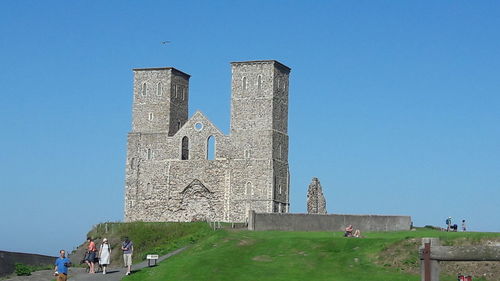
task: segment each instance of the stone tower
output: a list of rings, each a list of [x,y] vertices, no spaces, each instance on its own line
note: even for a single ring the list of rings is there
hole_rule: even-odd
[[[231,135],[236,145],[241,148],[245,158],[254,160],[254,165],[261,166],[271,166],[271,169],[264,170],[266,179],[258,185],[262,186],[265,183],[271,183],[271,187],[264,188],[268,194],[262,194],[262,198],[267,201],[267,212],[288,212],[289,184],[288,151],[288,87],[290,68],[276,61],[248,61],[246,62],[232,62],[232,69],[231,131]],[[257,177],[251,174],[250,178]]]
[[[174,68],[144,68],[142,69],[134,69],[134,86],[132,128],[132,132],[143,133],[165,133],[172,137],[188,119],[188,89],[190,76]]]
[[[326,202],[319,179],[314,177],[311,183],[308,188],[307,199],[307,210],[309,214],[325,214],[327,213],[326,206]]]
[[[232,67],[231,128],[230,135],[225,135],[202,113],[198,111],[188,119],[188,101],[189,75],[173,68],[158,68],[134,69],[134,92],[132,130],[128,136],[125,197],[125,221],[184,221],[203,220],[237,222],[246,222],[249,210],[260,212],[289,212],[288,132],[288,77],[290,69],[278,61],[261,61],[233,62]]]

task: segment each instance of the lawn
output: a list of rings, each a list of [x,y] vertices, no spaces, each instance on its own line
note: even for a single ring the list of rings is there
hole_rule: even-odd
[[[244,231],[229,231],[221,230],[196,244],[190,249],[162,263],[158,267],[144,269],[124,279],[128,281],[169,280],[195,280],[199,281],[206,280],[282,280],[286,281],[297,280],[362,281],[362,280],[379,281],[416,281],[421,279],[418,275],[406,273],[400,268],[378,265],[375,260],[384,259],[379,255],[389,246],[406,239],[425,237],[440,237],[445,244],[451,244],[455,238],[464,237],[472,239],[478,239],[489,236],[500,236],[500,234],[466,233],[449,233],[422,229],[417,231],[365,233],[364,238],[344,238],[341,233],[321,232],[289,232],[267,231],[260,232]],[[442,281],[455,281],[457,277],[443,276]],[[417,253],[410,255],[416,257],[413,266],[418,266]]]

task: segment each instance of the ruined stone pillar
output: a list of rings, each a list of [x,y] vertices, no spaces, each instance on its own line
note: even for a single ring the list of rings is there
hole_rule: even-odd
[[[326,206],[326,202],[319,179],[315,177],[313,177],[311,183],[308,188],[307,199],[307,210],[309,214],[327,214]]]

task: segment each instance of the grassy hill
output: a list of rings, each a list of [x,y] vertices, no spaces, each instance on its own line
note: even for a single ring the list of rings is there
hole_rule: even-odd
[[[183,281],[181,280],[242,280],[283,280],[290,281],[295,280],[364,281],[416,281],[420,280],[418,273],[419,262],[417,252],[421,237],[440,237],[445,245],[484,243],[488,241],[500,241],[500,234],[490,233],[450,233],[427,229],[420,229],[416,231],[366,233],[364,238],[342,238],[342,233],[320,232],[283,232],[269,231],[261,232],[222,230],[204,233],[190,249],[162,263],[158,267],[144,269],[123,279],[127,281],[170,280]],[[461,267],[446,267],[441,280],[446,281],[456,280],[456,274],[462,272],[467,273]],[[500,280],[498,276],[489,279],[483,278],[473,280]],[[493,272],[499,264],[491,264]],[[488,271],[489,276],[497,273]]]
[[[143,261],[147,254],[153,253],[162,255],[186,245],[194,243],[201,239],[213,234],[213,232],[207,224],[199,222],[191,223],[160,223],[138,222],[130,223],[104,223],[96,225],[87,235],[87,237],[92,237],[95,241],[98,248],[101,243],[103,238],[107,238],[112,248],[111,265],[114,266],[123,264],[122,252],[120,249],[124,237],[128,237],[134,242],[134,254],[133,256],[134,262]],[[70,256],[71,260],[77,264],[83,257],[86,250],[86,245],[84,241]]]

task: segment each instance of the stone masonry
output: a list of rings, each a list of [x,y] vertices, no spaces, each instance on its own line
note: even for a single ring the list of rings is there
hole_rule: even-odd
[[[274,60],[231,62],[232,74],[231,121],[229,135],[224,135],[200,110],[188,119],[189,83],[190,75],[171,67],[134,69],[134,80],[132,129],[128,136],[125,193],[125,221],[188,221],[205,220],[229,222],[246,222],[250,210],[262,213],[285,213],[289,211],[288,123],[288,85],[290,68]]]
[[[309,214],[327,214],[326,206],[326,202],[319,179],[315,177],[313,177],[311,183],[308,188],[307,199],[307,210]]]

